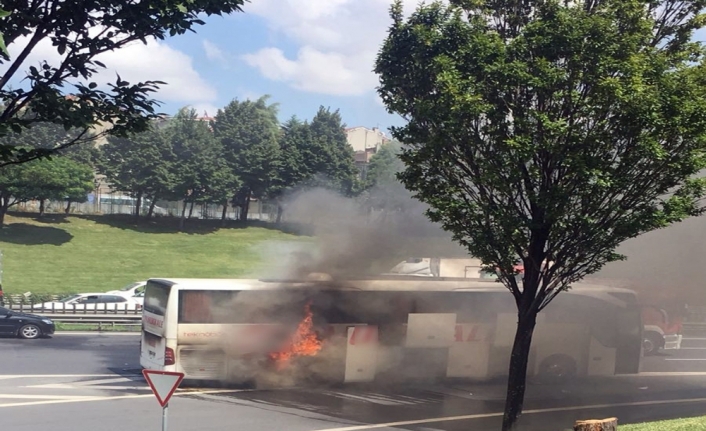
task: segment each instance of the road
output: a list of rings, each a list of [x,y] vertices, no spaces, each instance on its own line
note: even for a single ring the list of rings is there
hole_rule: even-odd
[[[498,429],[504,398],[504,387],[500,385],[445,384],[401,387],[350,386],[334,388],[275,390],[180,390],[170,404],[169,430],[258,431],[272,430],[305,431],[353,431],[375,429],[382,430],[449,431]],[[138,354],[139,338],[134,335],[94,334],[60,334],[50,339],[34,340],[0,339],[0,410],[3,426],[12,431],[33,431],[47,427],[54,431],[99,428],[107,431],[129,429],[159,429],[161,417],[160,408],[139,373]],[[683,349],[644,359],[642,375],[581,382],[571,386],[529,385],[522,423],[524,431],[561,431],[570,427],[576,419],[616,416],[624,423],[665,418],[700,415],[706,410],[706,338],[685,340]]]

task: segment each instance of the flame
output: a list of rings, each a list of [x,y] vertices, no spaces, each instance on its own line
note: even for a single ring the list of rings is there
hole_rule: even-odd
[[[310,308],[310,303],[305,306],[305,315],[302,321],[298,325],[297,329],[288,342],[285,348],[279,351],[269,354],[270,358],[274,360],[278,369],[282,369],[289,361],[292,357],[301,356],[314,356],[322,349],[322,342],[318,339],[317,335],[313,330],[313,314]]]

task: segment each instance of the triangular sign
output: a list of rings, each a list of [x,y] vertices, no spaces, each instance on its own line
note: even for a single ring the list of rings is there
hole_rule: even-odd
[[[143,369],[142,373],[161,406],[165,407],[183,379],[184,377],[184,373],[160,371]]]

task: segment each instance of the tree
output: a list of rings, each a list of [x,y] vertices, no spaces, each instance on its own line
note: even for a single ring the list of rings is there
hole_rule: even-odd
[[[333,111],[321,106],[311,122],[310,126],[313,142],[308,151],[304,153],[304,161],[310,166],[310,170],[319,175],[318,184],[311,184],[332,188],[349,197],[358,191],[358,171],[355,162],[353,149],[348,143],[343,122],[339,110]]]
[[[99,171],[106,176],[113,188],[124,191],[135,197],[137,201],[134,217],[138,218],[143,205],[143,198],[150,198],[154,203],[159,196],[167,193],[171,189],[174,174],[173,170],[171,142],[164,131],[153,125],[147,131],[136,134],[129,138],[109,137],[107,143],[100,147],[99,166]]]
[[[312,150],[313,140],[309,124],[293,116],[282,125],[282,133],[280,133],[278,174],[269,193],[269,198],[277,202],[277,210],[276,223],[280,222],[284,214],[284,204],[283,200],[286,195],[313,178],[315,172],[310,162],[316,157],[316,151]]]
[[[429,207],[428,215],[485,264],[498,268],[499,278],[513,296],[518,310],[518,324],[511,356],[503,430],[512,429],[522,411],[528,357],[537,314],[571,284],[600,269],[605,263],[624,258],[614,251],[625,240],[702,213],[698,200],[704,195],[704,180],[694,176],[706,166],[706,109],[704,48],[691,40],[692,32],[702,26],[703,1],[673,1],[613,0],[565,2],[554,0],[519,3],[512,1],[480,2],[452,0],[448,6],[440,2],[419,6],[409,18],[404,18],[400,0],[391,9],[393,24],[375,63],[381,82],[379,93],[389,111],[405,117],[407,124],[392,131],[404,145],[402,159],[406,167],[399,177]],[[515,266],[520,261],[524,267],[523,279],[516,281]]]
[[[243,101],[233,100],[223,109],[219,110],[212,125],[215,137],[222,145],[225,157],[234,174],[240,179],[239,188],[233,192],[233,204],[240,207],[240,220],[247,221],[250,199],[255,198],[262,199],[270,192],[272,187],[276,185],[275,180],[278,171],[279,153],[279,123],[277,117],[277,104],[266,104],[270,96],[264,96],[255,101],[247,100]]]
[[[147,128],[150,119],[155,117],[156,102],[148,98],[163,82],[153,81],[131,84],[118,77],[115,82],[102,89],[91,79],[98,70],[105,67],[99,60],[100,55],[138,41],[146,43],[148,39],[160,39],[192,31],[194,26],[204,24],[200,17],[240,11],[245,0],[193,0],[181,2],[154,0],[99,0],[91,2],[62,2],[54,0],[15,0],[3,2],[3,8],[13,13],[0,13],[0,34],[9,48],[17,42],[24,46],[14,59],[0,49],[0,63],[5,71],[0,76],[0,135],[10,131],[21,132],[32,124],[38,122],[54,123],[79,132],[72,141],[64,143],[61,148],[95,139],[106,134],[124,137]],[[45,40],[50,40],[62,58],[55,64],[44,61],[37,65],[28,65],[23,77],[25,86],[21,88],[10,88],[11,81],[17,77],[26,59]],[[12,163],[21,163],[48,155],[57,149],[35,148],[28,151],[0,144],[0,167]],[[21,114],[30,106],[36,116],[28,118]],[[74,87],[70,96],[64,93],[66,86]]]
[[[18,170],[18,175],[15,181],[13,195],[19,201],[37,200],[40,204],[39,217],[43,216],[45,211],[45,204],[47,200],[68,200],[67,209],[70,209],[70,202],[86,202],[88,193],[95,189],[94,181],[94,173],[90,166],[75,161],[65,157],[54,157],[50,159],[37,160],[21,165]]]
[[[171,191],[172,196],[183,201],[183,205],[179,229],[183,228],[187,205],[190,204],[189,218],[191,217],[194,206],[197,202],[203,202],[209,198],[210,186],[214,181],[215,174],[222,166],[217,164],[222,155],[220,148],[207,123],[199,119],[195,109],[182,108],[179,112],[169,123],[168,127],[164,129],[167,134],[171,147],[174,176]]]

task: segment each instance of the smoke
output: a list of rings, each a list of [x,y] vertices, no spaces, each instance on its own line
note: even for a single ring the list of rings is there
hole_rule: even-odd
[[[662,229],[650,232],[627,241],[617,251],[627,256],[627,260],[608,264],[598,273],[593,276],[595,281],[626,287],[637,291],[643,303],[666,304],[672,302],[700,306],[706,305],[706,290],[703,286],[703,269],[706,265],[706,218],[699,217],[689,219]]]
[[[263,245],[260,250],[265,260],[279,264],[268,268],[270,274],[286,278],[300,278],[312,273],[325,273],[337,279],[376,274],[387,271],[398,262],[410,257],[442,256],[446,257],[467,256],[467,252],[451,240],[450,236],[425,216],[426,206],[416,200],[400,185],[372,189],[363,198],[347,198],[325,188],[308,189],[289,195],[285,205],[285,218],[287,223],[309,226],[313,241],[305,246],[300,244],[295,246],[269,243]]]

